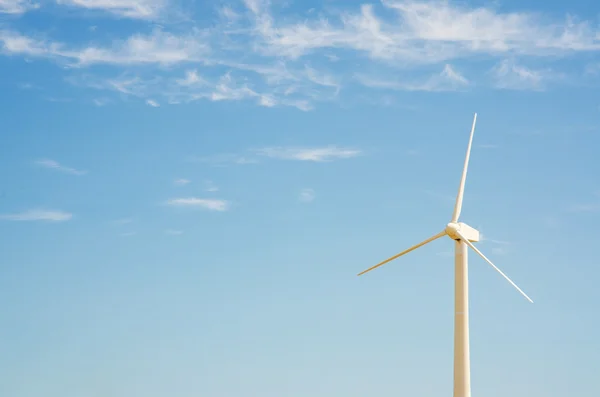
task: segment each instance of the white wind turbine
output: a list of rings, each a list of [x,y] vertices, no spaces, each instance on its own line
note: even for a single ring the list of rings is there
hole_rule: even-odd
[[[464,223],[458,221],[461,211],[466,177],[477,114],[475,114],[470,135],[464,166],[452,218],[443,231],[408,249],[383,261],[376,265],[358,274],[360,276],[416,249],[446,235],[455,241],[455,304],[454,327],[454,397],[470,397],[470,368],[469,345],[468,299],[468,246],[472,249],[498,272],[528,300],[533,303],[531,299],[478,249],[472,244],[479,241],[479,231]]]

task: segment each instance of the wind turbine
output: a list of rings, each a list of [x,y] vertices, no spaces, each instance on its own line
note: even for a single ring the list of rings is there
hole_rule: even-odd
[[[468,247],[477,253],[528,300],[533,303],[530,297],[525,294],[517,285],[487,258],[473,243],[479,241],[480,236],[479,231],[468,225],[459,221],[462,205],[468,166],[477,116],[475,112],[465,160],[453,214],[451,220],[446,226],[444,230],[414,246],[393,256],[358,274],[360,276],[406,254],[431,242],[446,235],[455,241],[455,304],[454,327],[454,397],[471,397],[470,382],[469,326],[468,285]]]

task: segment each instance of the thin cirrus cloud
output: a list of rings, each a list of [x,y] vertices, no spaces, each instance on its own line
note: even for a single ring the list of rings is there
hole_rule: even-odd
[[[314,190],[310,188],[306,188],[301,190],[299,197],[300,202],[308,203],[313,202],[316,196],[316,195]]]
[[[160,104],[154,100],[150,99],[146,100],[146,102],[147,106],[155,107],[160,107]]]
[[[29,210],[24,212],[19,213],[7,214],[0,214],[0,219],[12,221],[37,221],[60,222],[71,220],[73,216],[72,214],[67,212],[56,210]]]
[[[548,84],[560,81],[564,76],[549,69],[532,69],[524,67],[518,64],[513,60],[506,60],[501,62],[489,71],[492,76],[493,76],[496,88],[500,89],[526,91],[524,90],[535,91],[543,91]]]
[[[79,176],[87,174],[87,171],[75,169],[75,168],[65,166],[54,160],[48,159],[41,159],[34,162],[39,166],[50,169],[73,175],[77,175]]]
[[[190,183],[191,181],[187,179],[183,178],[178,178],[180,179],[176,179],[173,183],[177,186],[184,186]]]
[[[40,6],[30,1],[24,0],[0,0],[0,14],[4,13],[5,14],[22,14],[30,10],[35,9]]]
[[[355,76],[356,80],[366,87],[400,91],[427,91],[431,92],[442,91],[456,91],[468,87],[470,83],[463,75],[450,65],[446,64],[441,72],[426,78],[422,81],[415,81],[401,82],[387,79],[383,80],[359,74]]]
[[[157,19],[167,6],[168,2],[164,0],[57,0],[57,3],[63,5],[75,8],[82,8],[92,10],[101,11],[122,17],[145,20],[152,20]]]
[[[581,73],[564,65],[578,65],[563,59],[580,60],[582,71],[588,63],[598,63],[589,56],[600,52],[600,34],[592,17],[544,14],[538,11],[504,11],[493,5],[475,6],[448,0],[384,0],[370,4],[351,3],[337,8],[326,7],[304,15],[287,14],[290,8],[269,0],[232,0],[215,8],[214,19],[194,20],[193,14],[181,15],[181,19],[166,17],[179,14],[177,3],[164,0],[59,0],[58,7],[69,8],[69,18],[85,15],[90,10],[116,15],[132,28],[129,36],[102,39],[91,33],[74,41],[59,41],[9,20],[0,30],[0,55],[50,61],[61,66],[67,82],[83,89],[101,90],[116,100],[128,96],[150,104],[178,104],[199,101],[252,101],[258,106],[269,108],[284,106],[309,111],[324,101],[337,101],[354,92],[343,87],[355,85],[361,88],[360,97],[379,95],[374,91],[379,89],[437,92],[477,88],[539,90],[564,81],[568,72],[574,78],[590,78],[591,74]],[[25,0],[0,0],[0,13],[23,14],[36,6]],[[103,72],[89,67],[100,64],[108,66]],[[180,19],[194,22],[182,27]],[[160,27],[154,22],[161,19]]]
[[[334,146],[327,146],[325,147],[314,147],[310,148],[290,147],[269,147],[253,150],[259,155],[276,159],[287,160],[323,162],[327,162],[339,159],[346,159],[358,156],[361,154],[361,150]]]
[[[185,198],[177,198],[171,199],[166,202],[167,205],[175,207],[196,208],[204,209],[206,210],[222,212],[230,209],[230,204],[227,200],[213,199],[208,199],[192,197]]]

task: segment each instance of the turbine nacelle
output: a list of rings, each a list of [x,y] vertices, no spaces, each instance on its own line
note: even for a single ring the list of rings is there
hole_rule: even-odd
[[[451,222],[447,224],[445,229],[445,233],[454,240],[461,240],[461,233],[468,241],[475,242],[480,242],[480,235],[479,231],[472,227],[462,222]]]

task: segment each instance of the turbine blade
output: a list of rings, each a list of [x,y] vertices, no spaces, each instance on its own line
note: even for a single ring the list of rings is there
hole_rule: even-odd
[[[514,287],[529,301],[533,304],[533,300],[524,292],[507,276],[497,267],[478,249],[467,239],[458,231],[457,232],[458,236],[472,249],[479,255],[490,265],[498,272]]]
[[[467,173],[468,166],[472,144],[475,127],[477,117],[477,113],[475,113],[474,117],[467,150],[464,165],[457,196],[454,210],[451,222],[457,222],[459,218],[461,212],[465,185]]]
[[[358,276],[360,276],[385,264],[393,260],[414,250],[445,235],[447,233],[443,231],[439,233],[410,248],[397,254],[383,261],[372,267],[359,273]]]

